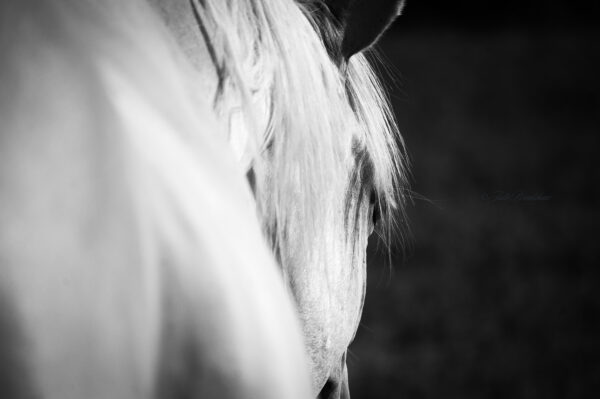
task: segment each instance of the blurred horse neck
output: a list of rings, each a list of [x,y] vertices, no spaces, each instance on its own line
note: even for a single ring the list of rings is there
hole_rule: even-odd
[[[19,354],[31,370],[31,389],[48,398],[138,398],[181,391],[197,395],[228,397],[304,398],[308,393],[302,344],[294,314],[261,233],[243,171],[233,158],[210,100],[201,98],[216,79],[206,79],[208,89],[195,90],[189,75],[195,74],[144,1],[8,1],[1,4],[3,58],[0,62],[0,119],[3,124],[0,149],[0,244],[2,293],[17,321],[28,348]]]

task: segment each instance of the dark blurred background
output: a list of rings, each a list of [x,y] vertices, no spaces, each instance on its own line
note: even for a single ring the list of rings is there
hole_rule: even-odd
[[[494,2],[472,1],[452,2],[409,0],[404,12],[378,47],[389,72],[382,70],[412,162],[412,189],[417,195],[408,210],[412,232],[408,251],[404,257],[398,241],[392,248],[391,265],[375,239],[370,244],[367,295],[362,323],[348,358],[352,398],[439,398],[600,398],[600,274],[597,266],[599,175],[598,161],[600,94],[600,35],[596,2],[535,0]]]

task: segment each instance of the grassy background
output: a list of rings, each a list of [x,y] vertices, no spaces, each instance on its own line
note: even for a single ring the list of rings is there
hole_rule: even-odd
[[[384,253],[370,251],[367,295],[362,323],[348,358],[352,398],[597,398],[600,387],[600,307],[598,262],[599,170],[597,164],[600,99],[599,33],[588,26],[557,29],[517,27],[506,29],[464,30],[444,26],[433,29],[395,29],[379,47],[395,76],[386,80],[412,162],[413,190],[432,201],[415,200],[408,209],[412,231],[412,249],[405,259],[394,249],[391,268]],[[496,192],[550,196],[546,201],[488,200]]]

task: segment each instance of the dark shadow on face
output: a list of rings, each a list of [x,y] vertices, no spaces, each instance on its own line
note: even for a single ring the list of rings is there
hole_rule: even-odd
[[[346,364],[346,354],[344,353],[341,360],[337,366],[332,370],[328,379],[317,398],[320,399],[350,399],[347,369]]]

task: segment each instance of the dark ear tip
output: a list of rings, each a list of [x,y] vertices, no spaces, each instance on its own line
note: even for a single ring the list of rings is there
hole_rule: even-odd
[[[347,60],[357,53],[366,49],[374,44],[380,37],[383,33],[402,12],[405,2],[404,0],[346,0],[350,7],[345,12],[342,22],[343,32],[343,37],[341,45],[341,53],[343,58]],[[344,0],[332,1],[338,4]]]

